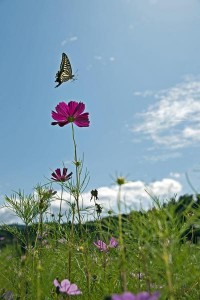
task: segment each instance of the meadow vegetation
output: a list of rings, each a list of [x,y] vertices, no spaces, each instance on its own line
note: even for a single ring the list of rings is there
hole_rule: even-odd
[[[53,215],[51,220],[40,223],[30,218],[30,222],[23,227],[2,225],[1,230],[1,237],[5,238],[1,240],[0,265],[1,269],[0,284],[2,296],[7,291],[12,291],[13,297],[8,299],[67,299],[75,298],[86,299],[102,299],[113,294],[120,294],[124,291],[130,291],[135,294],[145,290],[151,293],[160,291],[160,299],[199,299],[200,291],[199,283],[200,273],[199,262],[200,254],[199,203],[190,196],[186,195],[176,200],[172,199],[167,203],[160,206],[158,200],[150,211],[133,211],[128,214],[121,214],[114,216],[110,213],[107,217],[101,218],[101,213],[96,211],[95,220],[81,224],[69,222],[59,224]],[[66,278],[77,285],[82,294],[78,295],[71,295],[57,294],[53,281],[57,278],[61,281]],[[105,251],[95,246],[94,242],[103,241],[108,246]],[[118,242],[117,247],[109,247],[109,241],[113,236]],[[40,222],[42,219],[39,214]]]
[[[185,195],[181,197],[169,199],[161,204],[158,198],[152,197],[153,207],[147,211],[131,211],[123,215],[122,206],[123,201],[121,194],[127,179],[120,177],[116,178],[115,182],[118,187],[118,195],[116,199],[117,214],[110,210],[106,212],[102,206],[96,189],[91,191],[91,207],[85,207],[81,196],[87,186],[89,178],[88,171],[84,169],[83,162],[78,156],[74,125],[81,127],[89,127],[89,114],[84,112],[85,106],[82,102],[70,101],[69,103],[61,102],[52,113],[53,120],[52,125],[64,126],[71,125],[72,141],[74,152],[73,163],[74,169],[70,174],[64,166],[62,170],[58,168],[52,173],[51,180],[45,185],[36,187],[33,194],[27,195],[20,191],[10,196],[6,196],[4,205],[20,218],[24,226],[2,224],[0,230],[0,299],[41,300],[65,299],[98,300],[108,299],[115,300],[146,300],[167,299],[171,300],[188,299],[200,300],[200,247],[199,243],[200,229],[200,196]],[[50,212],[51,204],[54,200],[59,201],[58,213]],[[68,206],[67,210],[62,208],[64,201]],[[54,189],[56,184],[58,192]]]

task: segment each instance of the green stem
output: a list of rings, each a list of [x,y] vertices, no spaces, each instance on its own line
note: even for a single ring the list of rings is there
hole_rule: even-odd
[[[81,220],[79,204],[80,187],[80,182],[79,169],[80,165],[77,158],[77,147],[75,139],[74,130],[73,122],[72,124],[71,122],[72,126],[72,135],[74,146],[74,161],[76,169],[76,189],[75,198],[78,214],[79,224],[81,224]]]
[[[120,265],[121,271],[120,269],[121,285],[122,290],[124,293],[127,289],[126,274],[126,262],[124,248],[123,238],[122,225],[121,205],[121,185],[119,185],[119,189],[118,193],[117,202],[119,213],[118,219],[119,229],[119,236],[120,254]]]
[[[59,215],[58,215],[59,217],[58,222],[60,226],[61,217],[62,215],[61,214],[62,202],[63,198],[62,200],[63,194],[63,187],[62,185],[61,193],[60,206],[59,211]]]
[[[29,232],[28,223],[25,224],[25,229],[26,243],[26,250],[28,250],[29,246]]]
[[[41,211],[40,209],[39,215],[39,219],[38,223],[37,232],[35,240],[35,248],[38,243],[38,237],[40,234],[41,240],[40,238],[40,242],[42,242],[43,232],[43,213]]]
[[[169,260],[170,260],[169,254],[166,246],[164,242],[163,253],[163,258],[165,265],[166,271],[166,275],[168,284],[169,294],[169,298],[170,300],[174,300],[173,286],[172,279],[172,275],[171,273]]]
[[[75,213],[74,215],[74,211],[73,209],[72,220],[72,226],[70,232],[70,242],[68,256],[68,278],[70,281],[71,277],[71,270],[72,260],[72,256],[71,245],[73,244],[74,238],[74,219]]]

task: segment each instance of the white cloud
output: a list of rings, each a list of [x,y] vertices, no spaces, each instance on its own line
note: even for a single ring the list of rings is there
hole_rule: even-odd
[[[183,131],[183,136],[187,138],[198,140],[200,141],[200,129],[196,128],[186,127]]]
[[[72,36],[74,37],[70,37],[69,40],[71,42],[73,42],[77,40],[78,39],[77,36]]]
[[[72,37],[67,37],[66,39],[61,42],[61,46],[63,46],[68,43],[74,42],[78,40],[78,37],[76,36],[70,36]]]
[[[148,97],[154,95],[155,92],[151,90],[147,90],[142,92],[140,91],[136,91],[132,94],[135,96],[140,96],[146,98],[144,97]]]
[[[179,173],[174,172],[170,172],[169,176],[170,175],[172,177],[176,178],[180,178],[181,174]]]
[[[153,206],[153,201],[150,195],[153,197],[159,197],[160,200],[169,198],[170,197],[181,192],[182,186],[179,182],[173,179],[169,178],[165,178],[160,181],[156,181],[146,185],[143,181],[128,182],[122,186],[121,196],[122,206],[122,212],[129,212],[130,210],[147,209]],[[97,203],[102,205],[104,213],[110,209],[117,213],[118,211],[117,204],[118,186],[114,185],[110,187],[102,187],[98,188],[98,198]],[[8,223],[19,222],[19,219],[14,216],[9,210],[5,208],[0,208],[0,222],[4,222]],[[80,206],[87,207],[95,204],[93,201],[90,201],[91,197],[90,191],[83,194],[80,202]],[[70,196],[67,192],[63,193],[62,212],[68,210],[68,205],[66,201],[70,201]],[[58,214],[60,205],[60,200],[56,200],[52,202],[51,209],[51,213]],[[60,193],[57,193],[56,197],[60,197]],[[128,210],[124,208],[128,206]]]
[[[109,62],[114,62],[115,61],[115,57],[114,56],[110,56],[109,59],[107,56],[106,60],[103,56],[99,55],[95,55],[94,58],[96,60],[101,62],[101,64],[105,64],[103,65],[107,64],[107,60],[111,61]]]
[[[68,41],[64,40],[61,42],[61,46],[64,46],[67,42]]]
[[[20,219],[16,216],[15,215],[10,209],[3,207],[1,207],[0,210],[0,223],[12,224],[15,223],[22,223]]]
[[[164,161],[163,162],[169,159],[174,159],[178,158],[182,156],[182,154],[178,152],[171,152],[173,153],[168,152],[168,153],[159,154],[155,155],[150,155],[142,157],[144,158],[144,159],[153,163],[160,161]]]
[[[170,194],[172,194],[170,195],[178,193],[181,191],[182,187],[180,183],[172,179],[166,178],[161,181],[157,181],[153,183],[152,182],[149,186],[150,191],[154,192],[153,193],[153,195],[160,197],[164,196],[165,197]]]
[[[156,101],[156,104],[149,106],[146,111],[137,115],[140,121],[137,125],[133,126],[132,131],[152,140],[157,145],[173,149],[191,146],[200,142],[200,90],[200,80],[188,77],[188,80],[171,88],[152,93],[151,95],[151,91],[135,92],[134,95],[146,97],[147,96],[153,96]]]

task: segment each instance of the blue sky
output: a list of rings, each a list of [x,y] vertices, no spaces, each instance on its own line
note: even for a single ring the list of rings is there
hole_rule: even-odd
[[[136,198],[143,197],[144,190],[143,185],[154,186],[153,192],[188,193],[192,191],[185,178],[185,172],[189,174],[194,187],[198,190],[199,185],[200,103],[200,41],[199,37],[200,19],[200,1],[196,0],[88,0],[82,1],[76,0],[10,1],[0,0],[0,35],[1,39],[0,56],[0,80],[1,84],[0,97],[1,108],[0,131],[1,146],[0,151],[0,203],[3,203],[5,194],[9,195],[20,188],[29,194],[37,183],[45,183],[51,174],[51,170],[62,167],[62,161],[72,171],[73,150],[70,127],[59,128],[51,126],[51,112],[60,101],[83,101],[90,116],[91,126],[87,128],[76,128],[79,157],[84,154],[84,163],[90,173],[90,180],[87,191],[96,188],[102,189],[102,197],[109,197],[115,187],[111,187],[113,181],[112,177],[118,174],[126,176],[132,184],[131,192]],[[76,82],[68,82],[55,89],[55,75],[59,68],[62,52],[68,53],[74,73],[78,70]]]

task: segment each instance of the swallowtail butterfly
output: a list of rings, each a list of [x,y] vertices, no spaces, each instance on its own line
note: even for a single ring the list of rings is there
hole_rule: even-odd
[[[74,80],[74,75],[72,74],[72,70],[70,62],[66,54],[64,53],[62,53],[62,60],[60,65],[60,69],[56,74],[56,78],[55,82],[59,82],[58,83],[55,87],[61,86],[60,85],[64,82],[65,82],[69,80]]]

